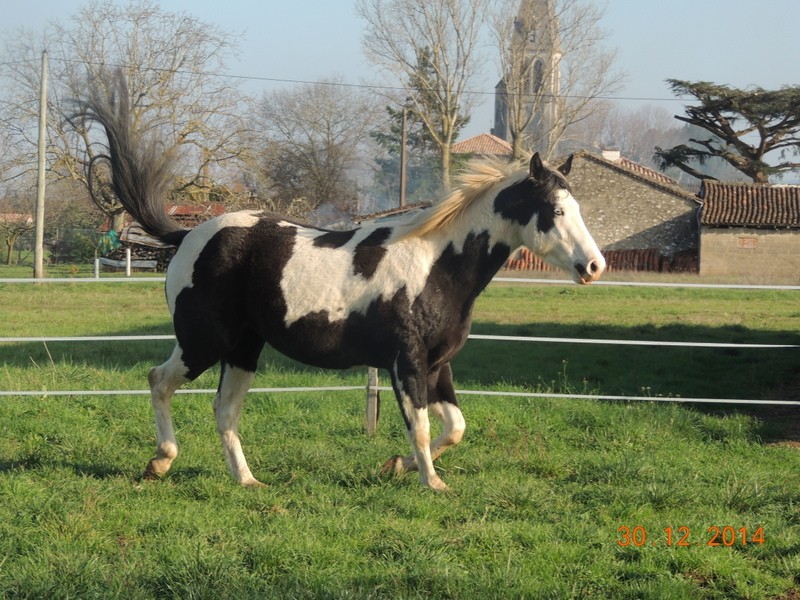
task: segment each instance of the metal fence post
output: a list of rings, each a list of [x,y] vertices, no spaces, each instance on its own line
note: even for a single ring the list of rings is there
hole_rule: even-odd
[[[370,367],[367,374],[366,403],[365,428],[368,436],[375,436],[380,410],[380,393],[378,389],[379,382],[377,369]]]

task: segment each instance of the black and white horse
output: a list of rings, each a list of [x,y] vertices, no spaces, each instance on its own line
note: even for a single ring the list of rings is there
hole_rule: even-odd
[[[345,231],[330,231],[302,225],[273,214],[256,211],[234,212],[220,216],[187,231],[165,216],[164,203],[173,174],[171,155],[134,131],[125,79],[118,75],[106,93],[95,91],[79,103],[81,116],[105,128],[114,189],[119,200],[149,233],[179,248],[169,266],[166,281],[167,300],[178,342],[170,358],[148,374],[158,438],[157,452],[146,468],[145,477],[165,475],[178,453],[169,407],[175,390],[221,361],[221,376],[213,407],[226,460],[233,477],[242,485],[260,485],[247,466],[237,431],[244,396],[250,387],[262,348],[266,343],[295,360],[320,367],[335,368],[368,365],[388,370],[413,450],[411,455],[391,458],[386,467],[396,473],[419,469],[421,484],[440,491],[447,488],[434,469],[433,460],[462,439],[466,424],[454,393],[450,362],[467,340],[474,301],[517,246],[524,245],[546,261],[567,271],[582,285],[600,278],[606,263],[583,222],[567,181],[571,157],[556,171],[545,166],[537,154],[523,167],[491,162],[473,163],[455,188],[431,208],[413,216]],[[442,433],[431,441],[428,411],[441,421]]]

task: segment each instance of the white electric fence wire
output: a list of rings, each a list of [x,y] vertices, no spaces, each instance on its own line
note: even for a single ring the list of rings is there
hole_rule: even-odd
[[[718,398],[712,399],[704,398],[651,396],[607,395],[593,394],[567,394],[547,392],[526,392],[487,390],[456,390],[457,395],[468,396],[557,399],[599,400],[637,402],[658,402],[755,405],[785,405],[800,406],[800,401],[732,399]],[[53,396],[76,397],[127,395],[150,396],[150,390],[48,390],[0,391],[0,397],[49,397]],[[251,388],[248,393],[266,393],[344,392],[365,391],[365,386],[323,386],[319,387],[293,387]],[[213,395],[218,390],[211,388],[204,389],[180,389],[175,394],[190,395]],[[380,386],[366,389],[391,392],[393,388]]]
[[[692,398],[678,397],[577,394],[473,390],[456,390],[457,394],[464,395],[554,399],[577,399],[640,402],[664,402],[753,405],[800,405],[800,401]],[[536,337],[470,334],[469,339],[503,341],[650,346],[775,349],[800,347],[793,344],[751,344],[692,342]],[[78,336],[2,337],[0,343],[74,342],[87,341],[149,341],[174,340],[174,335],[145,335],[139,336],[117,335],[113,336]],[[97,396],[124,395],[150,395],[150,390],[30,390],[26,391],[0,391],[0,397]],[[723,289],[796,290],[800,290],[799,286],[631,282],[609,282],[599,281],[592,285],[655,287],[677,287]],[[16,279],[0,278],[0,283],[27,283],[150,282],[164,283],[165,277],[126,277],[122,278],[68,278]],[[338,392],[364,390],[364,386],[332,386],[321,387],[251,388],[250,393],[273,393]],[[572,285],[569,280],[514,278],[500,277],[492,281],[514,283]],[[216,389],[180,389],[176,394],[216,394]],[[380,391],[392,391],[391,387],[368,388]]]
[[[723,284],[669,282],[630,282],[601,280],[592,283],[591,286],[617,286],[640,287],[679,288],[715,289],[771,290],[800,290],[800,286],[785,285]],[[106,277],[100,278],[80,277],[72,278],[0,278],[0,284],[31,283],[153,283],[165,283],[165,277]],[[576,284],[571,280],[503,277],[496,277],[491,281],[502,283],[548,284],[572,286]]]
[[[761,349],[773,349],[800,348],[800,344],[759,344],[737,343],[664,341],[652,340],[597,339],[524,336],[513,336],[474,334],[470,334],[469,339],[499,341],[585,344],[616,345],[720,348]],[[150,341],[175,340],[174,335],[111,335],[107,336],[51,336],[29,337],[0,337],[0,343],[76,342],[123,341]]]

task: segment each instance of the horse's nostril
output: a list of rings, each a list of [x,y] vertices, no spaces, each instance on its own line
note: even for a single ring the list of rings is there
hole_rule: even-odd
[[[595,274],[599,271],[599,266],[596,261],[591,261],[588,266],[588,272],[591,274]]]

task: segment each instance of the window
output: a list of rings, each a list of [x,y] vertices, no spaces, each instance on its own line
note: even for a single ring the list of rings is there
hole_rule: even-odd
[[[542,60],[536,60],[534,64],[533,75],[533,93],[538,94],[542,89],[544,81],[544,65]]]

